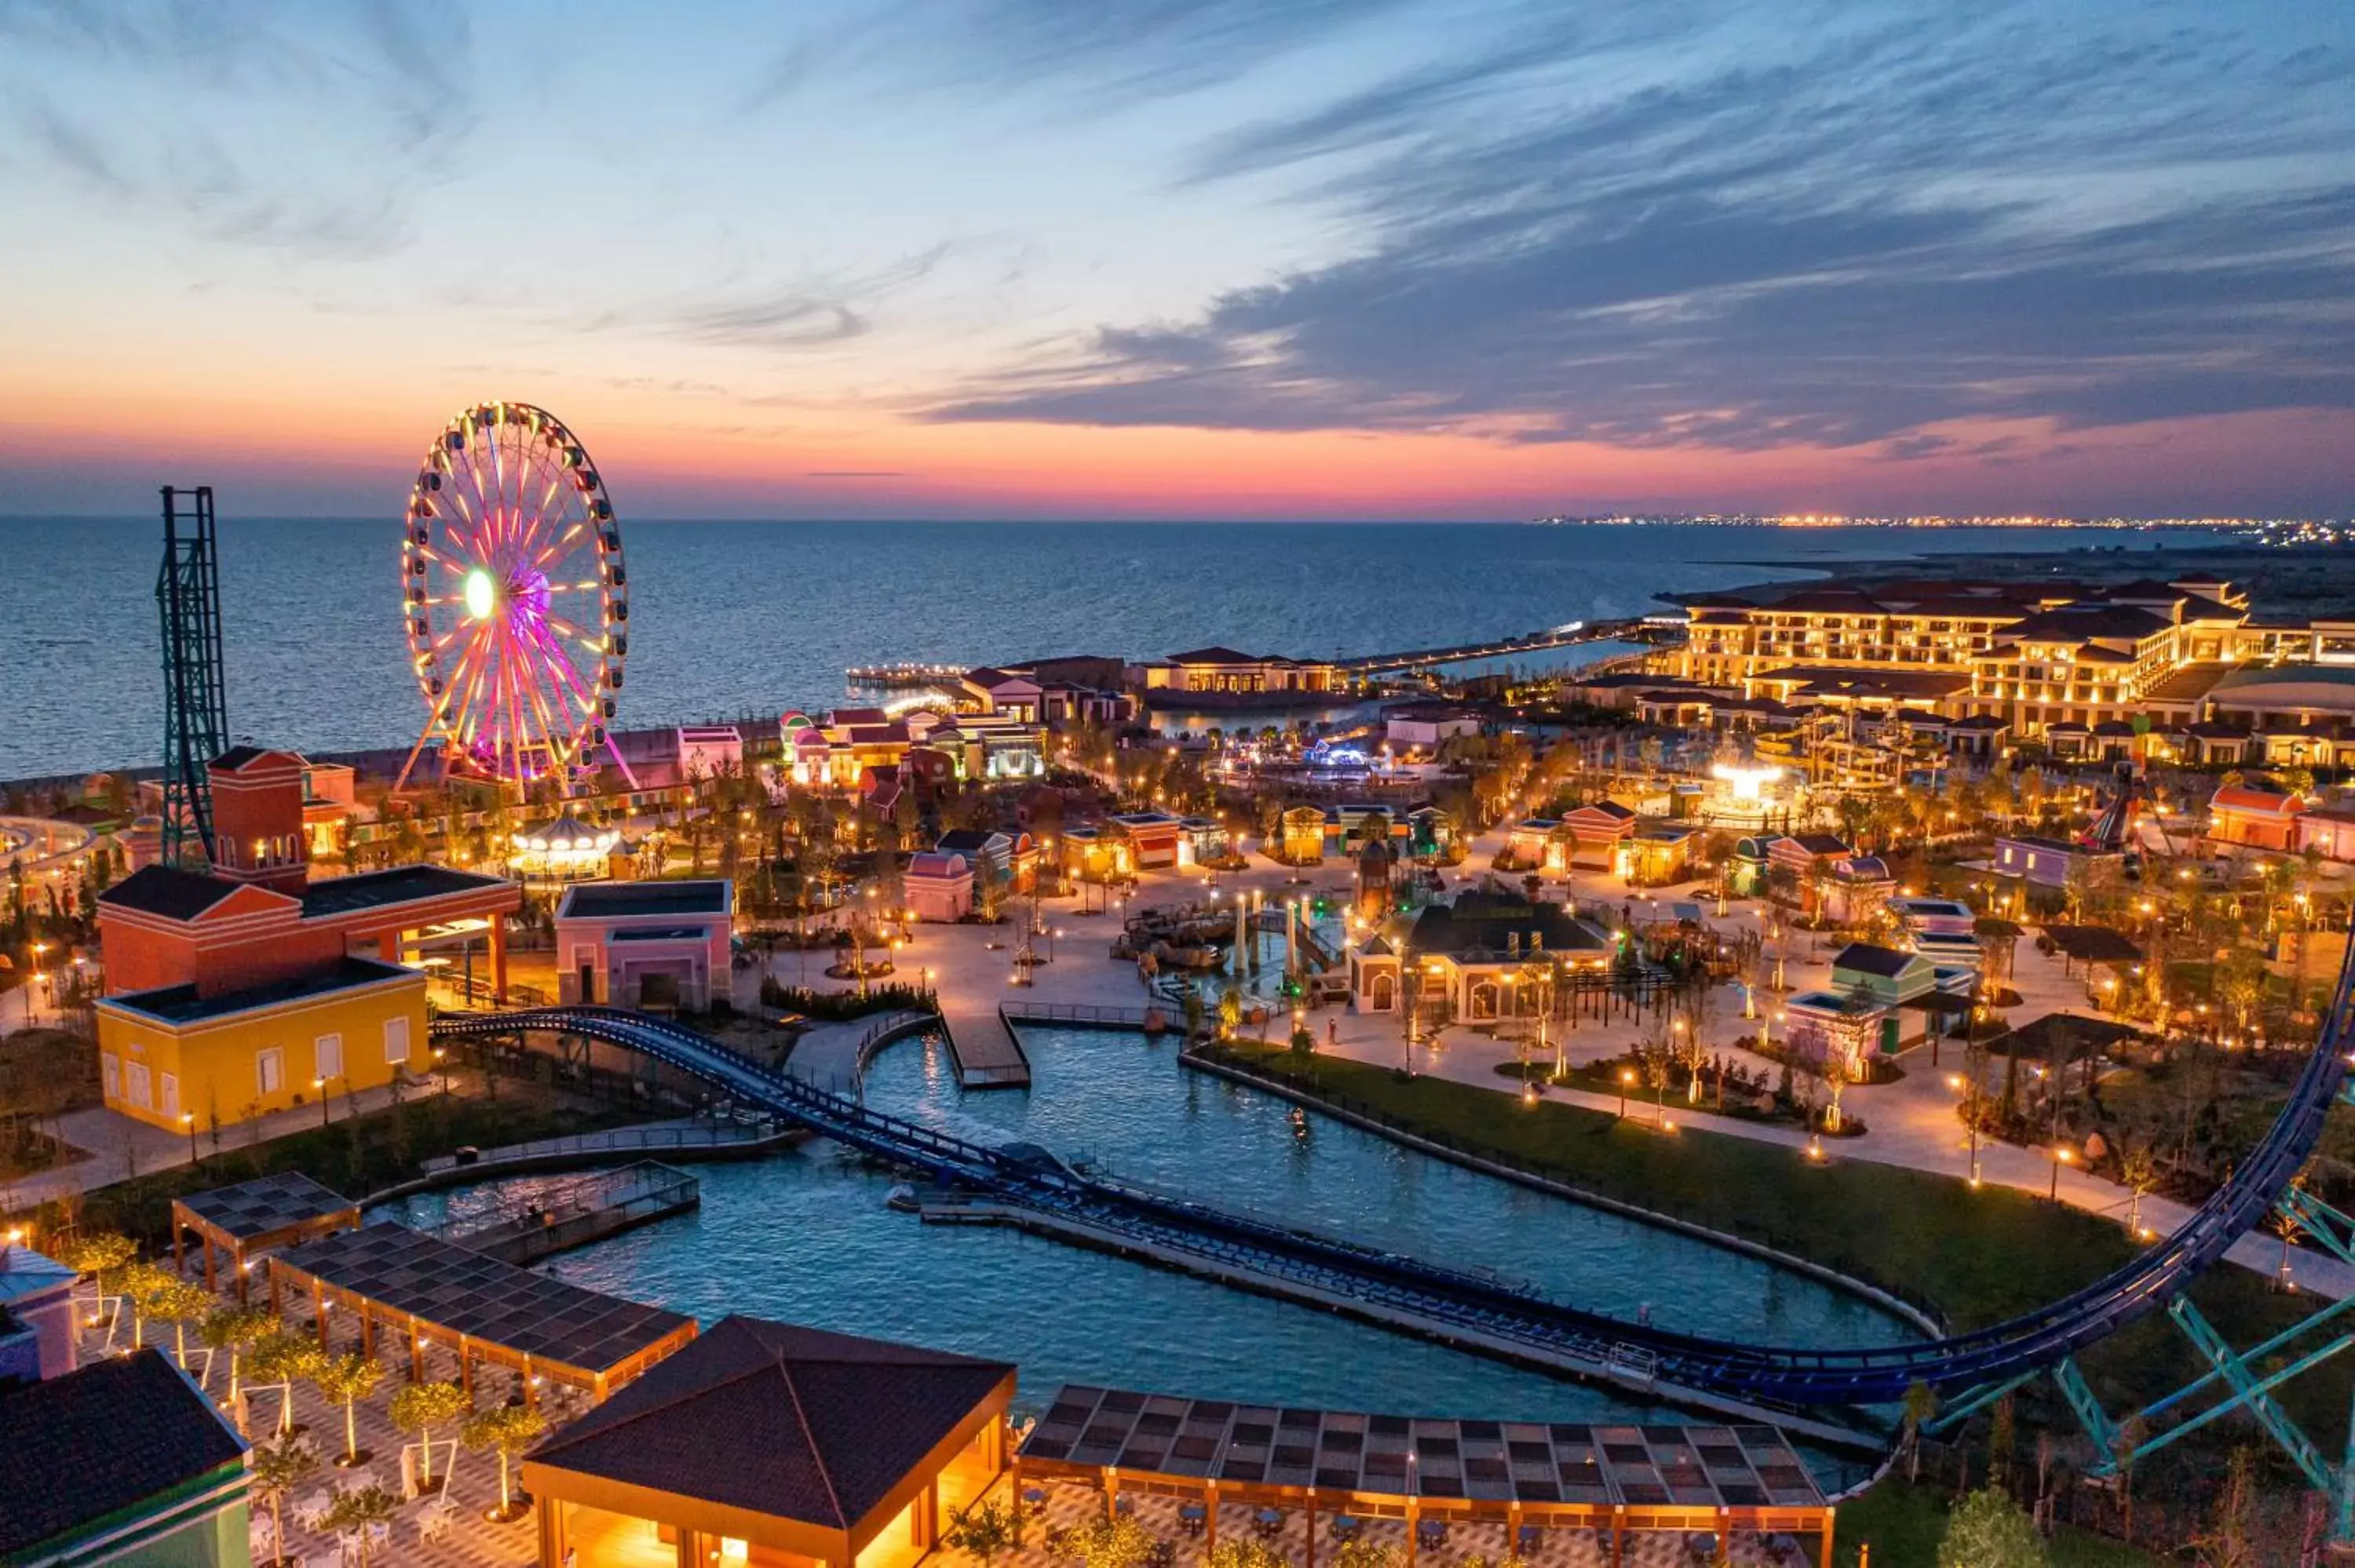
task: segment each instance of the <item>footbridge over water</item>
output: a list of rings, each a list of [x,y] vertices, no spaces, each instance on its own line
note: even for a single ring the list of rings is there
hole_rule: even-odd
[[[794,1080],[677,1023],[612,1008],[571,1007],[440,1017],[436,1034],[475,1039],[536,1031],[564,1032],[637,1052],[830,1139],[903,1166],[1037,1225],[1178,1264],[1214,1262],[1239,1283],[1305,1300],[1718,1413],[1734,1409],[1833,1441],[1843,1408],[1895,1404],[1917,1383],[1951,1396],[1943,1421],[1958,1420],[2040,1373],[2051,1372],[2097,1446],[2126,1461],[2235,1409],[2253,1413],[2319,1488],[2337,1493],[2350,1538],[2355,1538],[2355,1466],[2332,1463],[2282,1414],[2270,1390],[2355,1340],[2349,1331],[2281,1368],[2287,1335],[2244,1353],[2234,1351],[2192,1308],[2184,1288],[2278,1207],[2292,1210],[2316,1244],[2355,1262],[2355,1224],[2292,1188],[2346,1084],[2355,1025],[2355,960],[2342,973],[2321,1040],[2264,1140],[2185,1225],[2115,1272],[2061,1301],[1998,1325],[1946,1338],[1849,1351],[1751,1345],[1631,1323],[1489,1277],[1369,1248],[1074,1171],[1035,1147],[984,1147]],[[2073,1356],[2136,1320],[2162,1310],[2172,1317],[2214,1370],[2144,1414],[2183,1410],[2202,1391],[2222,1399],[2138,1447],[2115,1441],[2125,1425],[2094,1404]],[[2355,1299],[2318,1311],[2294,1333],[2328,1322]],[[1830,1422],[1803,1416],[1804,1407],[1825,1407]]]

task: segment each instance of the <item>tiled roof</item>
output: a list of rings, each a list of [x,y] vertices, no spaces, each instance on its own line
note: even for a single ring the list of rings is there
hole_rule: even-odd
[[[1857,942],[1845,947],[1832,960],[1834,970],[1846,969],[1893,980],[1902,975],[1908,967],[1917,961],[1915,956],[1868,943]]]
[[[578,884],[568,889],[558,910],[559,919],[633,916],[718,916],[730,912],[731,885],[720,878],[673,881]]]
[[[929,1453],[969,1417],[1016,1369],[1005,1363],[732,1315],[544,1443],[528,1457],[549,1467],[835,1530],[848,1530],[867,1516]]]
[[[53,1379],[0,1392],[0,1555],[5,1561],[133,1510],[168,1491],[237,1464],[247,1446],[208,1401],[159,1351],[152,1348],[123,1357],[107,1358]]]
[[[304,918],[351,913],[469,892],[511,885],[499,877],[424,863],[419,863],[310,883],[300,894]]]

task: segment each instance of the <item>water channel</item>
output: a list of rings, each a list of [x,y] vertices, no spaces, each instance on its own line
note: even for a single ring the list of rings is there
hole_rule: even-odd
[[[828,1143],[761,1161],[700,1166],[702,1209],[543,1265],[577,1283],[713,1319],[740,1311],[1008,1360],[1021,1365],[1021,1407],[1041,1409],[1063,1382],[1107,1383],[1207,1397],[1424,1414],[1532,1420],[1684,1420],[1678,1414],[1296,1306],[1006,1230],[930,1226],[884,1207],[893,1178]],[[881,1053],[867,1078],[868,1103],[985,1141],[1031,1140],[1129,1181],[1535,1285],[1568,1301],[1675,1328],[1764,1343],[1828,1346],[1891,1342],[1913,1330],[1850,1294],[1733,1253],[1465,1171],[1320,1118],[1299,1138],[1285,1103],[1180,1067],[1174,1044],[1119,1033],[1025,1028],[1036,1084],[1029,1092],[962,1092],[939,1037],[911,1038]],[[410,1201],[410,1222],[426,1224],[480,1205],[481,1194],[461,1192]]]

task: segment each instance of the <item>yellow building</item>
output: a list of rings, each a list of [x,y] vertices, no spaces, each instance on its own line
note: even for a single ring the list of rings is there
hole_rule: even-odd
[[[383,1086],[426,1051],[426,976],[421,971],[365,959],[348,958],[310,974],[208,997],[186,984],[111,996],[96,1004],[103,1097],[108,1108],[172,1130],[232,1124],[332,1094]]]

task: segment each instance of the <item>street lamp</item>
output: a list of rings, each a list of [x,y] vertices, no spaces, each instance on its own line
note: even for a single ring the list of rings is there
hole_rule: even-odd
[[[2072,1162],[2073,1156],[2070,1150],[2056,1146],[2052,1151],[2051,1180],[2048,1193],[2048,1200],[2057,1203],[2057,1189],[2058,1172],[2062,1166]]]
[[[1619,1074],[1620,1092],[1619,1118],[1623,1120],[1626,1118],[1627,1111],[1627,1100],[1628,1091],[1636,1080],[1636,1074],[1632,1069],[1623,1068]]]
[[[326,1092],[327,1078],[324,1075],[314,1075],[314,1088],[318,1097],[322,1114],[322,1124],[324,1128],[329,1125],[330,1118],[330,1104]]]
[[[189,1140],[191,1167],[197,1166],[200,1163],[196,1133],[196,1119],[192,1112],[183,1111],[179,1118]]]

